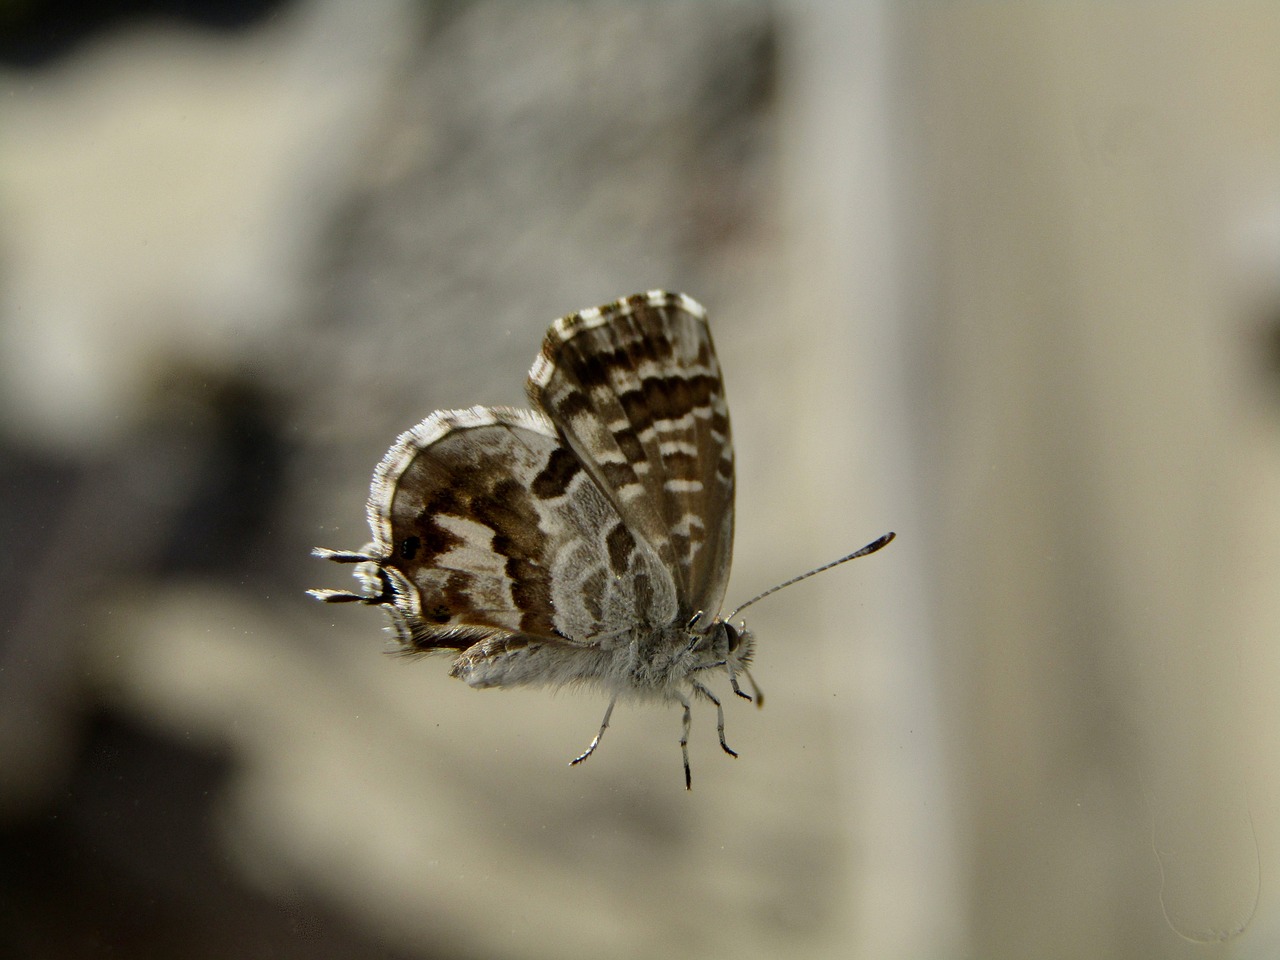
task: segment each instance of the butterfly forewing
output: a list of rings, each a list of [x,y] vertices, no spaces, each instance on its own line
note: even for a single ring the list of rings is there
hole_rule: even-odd
[[[732,552],[734,479],[733,448],[721,374],[702,306],[684,295],[653,292],[563,318],[551,327],[528,381],[529,396],[562,431],[572,452],[614,504],[624,526],[650,545],[675,578],[681,619],[700,611],[715,614],[724,595]]]

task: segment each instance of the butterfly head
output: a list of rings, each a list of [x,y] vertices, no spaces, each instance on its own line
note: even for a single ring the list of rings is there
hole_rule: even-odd
[[[726,621],[719,621],[717,625],[724,633],[726,649],[726,658],[735,660],[742,665],[748,665],[754,651],[754,636],[746,627],[745,623],[740,621],[738,627]]]
[[[708,670],[725,669],[735,693],[748,699],[754,699],[741,692],[737,677],[743,675],[750,679],[748,670],[754,650],[754,636],[741,621],[737,626],[723,619],[715,619],[707,627],[700,626],[701,616],[694,618],[688,625],[688,641],[675,673],[697,689],[702,686],[697,677]]]

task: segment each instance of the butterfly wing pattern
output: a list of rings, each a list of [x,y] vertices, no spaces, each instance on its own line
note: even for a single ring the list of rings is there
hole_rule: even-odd
[[[447,650],[455,654],[452,675],[474,686],[595,684],[612,696],[600,729],[579,763],[595,750],[619,697],[645,697],[682,704],[685,783],[690,784],[687,744],[691,698],[701,697],[716,705],[721,746],[725,749],[723,709],[701,678],[709,670],[724,669],[739,696],[738,673],[747,674],[754,638],[716,617],[728,580],[733,540],[734,464],[729,418],[721,374],[702,305],[682,294],[652,291],[561,318],[549,328],[526,385],[534,410],[478,407],[433,413],[398,439],[375,470],[367,509],[374,540],[361,552],[316,549],[316,555],[356,566],[362,591],[312,590],[318,600],[379,605],[388,613],[397,639],[408,652]]]

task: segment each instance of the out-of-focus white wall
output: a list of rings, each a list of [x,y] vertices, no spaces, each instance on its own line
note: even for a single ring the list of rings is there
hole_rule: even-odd
[[[883,311],[895,331],[882,387],[895,404],[867,432],[908,430],[912,450],[902,459],[897,436],[872,440],[902,472],[892,481],[913,498],[896,550],[909,584],[923,571],[924,591],[893,596],[927,603],[893,623],[913,629],[867,686],[882,692],[881,726],[849,724],[850,781],[887,776],[875,763],[887,749],[926,759],[919,731],[939,732],[927,703],[892,698],[912,671],[942,697],[941,754],[953,792],[902,791],[898,810],[857,825],[873,836],[896,837],[904,873],[916,877],[921,837],[937,842],[938,874],[902,891],[905,913],[967,933],[966,955],[997,957],[1272,955],[1277,939],[1274,802],[1277,752],[1273,700],[1280,622],[1275,325],[1280,312],[1280,136],[1274,93],[1280,89],[1280,14],[1270,5],[983,7],[933,4],[895,7],[880,17],[813,13],[807,34],[847,37],[850,55],[796,56],[827,108],[796,147],[796,196],[810,196],[831,152],[848,158],[855,188],[840,182],[820,228],[848,254],[813,256],[796,275],[820,288],[814,299]],[[898,912],[862,910],[858,934],[886,947],[865,955],[929,956]],[[856,385],[861,354],[849,345],[821,356]],[[876,843],[863,845],[861,890],[884,882]],[[932,897],[957,875],[962,922]],[[886,41],[875,57],[859,56],[868,29]],[[856,159],[871,154],[894,173],[866,172]],[[828,585],[833,621],[848,601]],[[867,60],[888,61],[868,77]]]

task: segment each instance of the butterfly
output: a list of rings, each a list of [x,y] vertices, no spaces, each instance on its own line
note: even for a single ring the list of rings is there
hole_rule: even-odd
[[[531,409],[488,407],[437,411],[399,437],[375,470],[366,511],[374,540],[359,552],[315,548],[314,555],[355,567],[361,591],[309,590],[318,600],[381,606],[407,652],[448,651],[456,656],[450,674],[475,687],[594,685],[611,696],[598,732],[575,765],[595,752],[620,698],[653,699],[683,707],[681,745],[686,788],[692,787],[688,751],[692,699],[702,698],[715,706],[720,746],[736,758],[725,740],[723,705],[705,680],[723,670],[735,695],[763,703],[749,670],[756,640],[745,624],[718,617],[730,570],[734,527],[734,454],[723,380],[703,306],[684,294],[653,291],[563,317],[551,325],[526,382]],[[836,563],[875,551],[894,537],[890,534]]]

